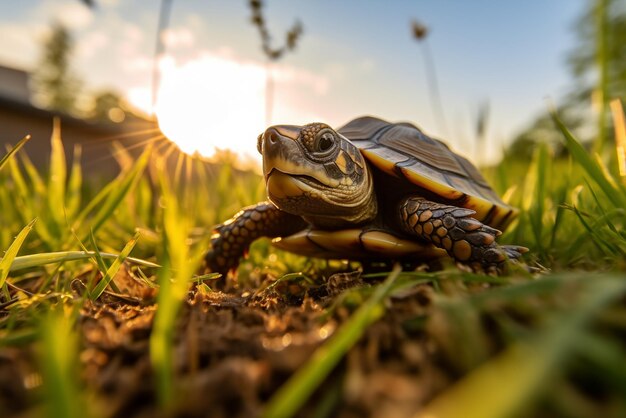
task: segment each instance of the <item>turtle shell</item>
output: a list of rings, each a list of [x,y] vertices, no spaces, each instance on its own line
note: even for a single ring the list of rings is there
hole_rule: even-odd
[[[406,123],[393,124],[377,118],[366,116],[354,120],[337,130],[360,149],[367,161],[388,175],[407,180],[409,185],[415,185],[417,195],[422,189],[440,197],[442,201],[457,206],[471,209],[476,212],[475,218],[484,223],[498,229],[503,229],[517,216],[517,209],[505,204],[489,185],[474,165],[465,158],[455,153],[444,143],[428,136],[412,124]]]

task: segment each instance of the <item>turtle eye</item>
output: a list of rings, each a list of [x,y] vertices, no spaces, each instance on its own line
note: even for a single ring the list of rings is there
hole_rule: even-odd
[[[319,152],[325,152],[331,149],[334,143],[334,136],[329,132],[324,132],[319,138],[317,142],[316,151]]]

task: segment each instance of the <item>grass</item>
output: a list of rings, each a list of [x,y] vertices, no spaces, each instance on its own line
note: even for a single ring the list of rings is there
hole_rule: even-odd
[[[535,278],[520,270],[499,278],[462,273],[453,268],[437,273],[393,272],[387,280],[373,289],[348,291],[336,304],[360,304],[336,332],[269,401],[264,416],[294,416],[315,390],[322,390],[325,379],[373,322],[384,315],[385,300],[420,283],[430,283],[435,293],[435,313],[425,321],[442,325],[430,332],[450,358],[450,363],[462,378],[434,399],[419,416],[453,417],[460,408],[483,418],[517,415],[542,404],[557,415],[570,415],[572,372],[602,380],[618,413],[624,412],[626,395],[625,348],[620,338],[626,326],[619,318],[610,326],[603,322],[608,317],[623,318],[623,299],[626,294],[626,188],[620,173],[605,165],[599,156],[587,152],[554,114],[570,157],[557,160],[547,146],[539,146],[530,165],[509,160],[485,172],[510,203],[521,208],[521,215],[501,239],[530,248],[528,263],[544,265],[550,272]],[[0,158],[0,247],[3,251],[0,263],[0,347],[26,347],[34,344],[38,349],[43,386],[40,401],[50,416],[85,416],[92,395],[81,390],[77,360],[79,344],[76,328],[77,313],[86,298],[96,300],[108,289],[115,290],[113,280],[125,261],[155,273],[148,278],[160,288],[150,341],[150,361],[155,374],[155,390],[160,406],[172,409],[179,397],[174,370],[174,332],[182,304],[195,279],[200,263],[211,233],[210,226],[226,219],[243,206],[264,199],[263,181],[252,173],[234,173],[227,163],[217,170],[181,156],[173,180],[164,175],[148,176],[149,164],[166,164],[150,146],[135,162],[121,155],[121,175],[92,193],[84,180],[78,159],[67,165],[60,129],[55,122],[49,172],[39,173],[25,154],[16,152],[26,139]],[[306,286],[328,264],[274,251],[265,240],[254,244],[248,260],[239,268],[239,280],[245,286],[255,270],[263,269],[288,282],[299,280]],[[99,272],[101,279],[78,299],[72,292],[71,282],[87,270]],[[501,350],[491,357],[481,318],[493,320]]]
[[[383,311],[382,303],[389,294],[400,272],[400,267],[396,266],[384,283],[377,287],[375,292],[371,296],[332,337],[328,342],[315,352],[314,356],[288,380],[274,396],[264,411],[264,416],[280,418],[293,416],[316,389],[325,379],[346,354],[351,347],[357,342],[367,327],[382,315]]]
[[[523,212],[503,239],[530,247],[531,260],[555,271],[535,280],[523,274],[497,278],[447,271],[440,274],[406,273],[394,272],[365,301],[337,331],[270,400],[264,416],[293,416],[374,321],[384,315],[381,303],[388,296],[423,282],[436,283],[438,313],[452,345],[465,344],[463,350],[454,349],[455,364],[466,376],[431,402],[419,416],[454,417],[460,408],[481,417],[506,417],[539,402],[547,384],[567,377],[567,359],[581,355],[608,373],[623,390],[626,375],[611,362],[623,359],[624,348],[609,336],[591,332],[588,324],[612,306],[611,302],[626,295],[623,257],[626,252],[625,220],[626,190],[616,173],[611,173],[598,158],[589,155],[554,114],[571,157],[555,161],[546,145],[538,148],[530,164],[498,171],[500,187]],[[86,404],[87,394],[81,392],[74,360],[77,352],[76,314],[81,302],[71,296],[70,281],[89,265],[101,272],[102,278],[85,296],[95,300],[108,288],[124,260],[157,269],[156,283],[161,287],[150,343],[151,362],[156,374],[158,400],[166,409],[175,403],[177,392],[173,370],[173,335],[178,313],[199,266],[210,232],[208,226],[261,197],[257,177],[236,175],[225,165],[216,177],[187,159],[178,165],[192,165],[202,182],[186,182],[180,168],[172,182],[162,174],[151,187],[144,176],[151,149],[90,198],[82,195],[82,173],[76,160],[67,176],[61,136],[56,126],[52,138],[50,173],[38,173],[25,155],[7,154],[2,161],[0,199],[6,209],[1,241],[6,250],[0,263],[0,282],[4,303],[21,300],[6,307],[0,323],[0,346],[34,343],[40,348],[45,403],[53,416],[78,416],[82,412],[77,405]],[[525,314],[536,318],[536,325],[522,327],[500,317],[507,335],[505,348],[496,357],[488,357],[480,339],[470,342],[482,333],[473,319],[496,306],[524,305]],[[243,273],[265,265],[289,281],[305,277],[316,265],[295,256],[272,257],[266,241],[254,245],[250,260],[240,268]],[[547,311],[528,305],[536,297],[557,297],[561,292],[568,293],[572,285],[579,288],[564,307]],[[490,283],[498,285],[490,291],[473,294],[459,288],[459,283]],[[34,277],[41,283],[37,294],[20,293],[20,286]],[[139,252],[144,258],[129,257],[145,236],[151,237]],[[6,203],[16,194],[25,206],[21,211]],[[514,175],[517,169],[530,173],[525,179]],[[156,209],[146,206],[157,198],[161,202]],[[498,393],[485,398],[482,393]]]

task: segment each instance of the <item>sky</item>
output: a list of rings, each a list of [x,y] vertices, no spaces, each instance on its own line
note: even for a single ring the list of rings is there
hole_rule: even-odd
[[[573,84],[566,63],[567,53],[577,44],[573,25],[588,4],[587,0],[479,0],[401,1],[265,0],[264,14],[276,46],[297,19],[305,29],[296,49],[269,67],[274,81],[274,105],[270,124],[300,124],[321,121],[337,127],[365,113],[393,121],[410,121],[450,144],[453,149],[483,164],[497,159],[502,148],[553,101],[558,101]],[[256,28],[250,24],[250,11],[246,0],[173,0],[169,30],[164,34],[165,54],[159,61],[162,82],[156,111],[164,132],[188,152],[198,149],[206,154],[225,148],[250,155],[256,154],[256,136],[267,126],[264,97],[268,67]],[[77,0],[0,1],[0,64],[33,70],[41,58],[41,46],[53,22],[60,21],[69,28],[76,43],[71,65],[90,91],[114,89],[148,112],[151,108],[151,79],[160,1],[95,0],[96,8],[90,9]],[[485,146],[479,150],[475,143],[476,116],[487,103],[489,112]],[[426,68],[425,47],[432,56],[443,113],[438,113]],[[430,29],[424,46],[412,38],[410,24],[415,18]]]

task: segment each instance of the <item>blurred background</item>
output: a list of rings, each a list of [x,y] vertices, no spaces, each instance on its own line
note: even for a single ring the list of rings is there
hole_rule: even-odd
[[[74,143],[84,143],[84,158],[94,170],[115,169],[103,158],[114,139],[136,149],[162,133],[184,151],[210,157],[224,149],[255,165],[257,135],[273,123],[302,124],[320,120],[337,127],[360,115],[371,114],[393,121],[410,121],[482,165],[497,163],[506,153],[529,158],[534,141],[558,141],[547,115],[550,103],[564,110],[562,117],[585,139],[585,126],[593,117],[591,102],[598,75],[595,64],[598,33],[594,33],[598,3],[606,7],[607,30],[624,38],[625,2],[572,0],[488,1],[402,1],[384,2],[342,1],[261,1],[158,0],[139,2],[112,0],[26,0],[0,3],[0,143],[14,143],[27,133],[34,135],[27,152],[43,165],[47,148],[52,114],[61,116],[64,141],[71,152]],[[624,41],[610,48],[613,92],[624,93],[625,78]]]

